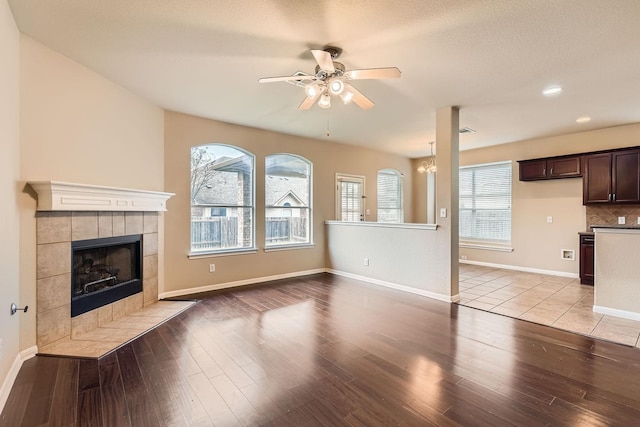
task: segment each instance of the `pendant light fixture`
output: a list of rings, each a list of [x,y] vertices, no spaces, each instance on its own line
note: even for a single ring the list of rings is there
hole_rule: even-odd
[[[435,144],[435,141],[429,141],[430,149],[431,154],[429,160],[425,161],[423,161],[419,167],[417,169],[419,173],[435,173],[437,169],[435,161],[435,157],[433,151],[433,144]]]

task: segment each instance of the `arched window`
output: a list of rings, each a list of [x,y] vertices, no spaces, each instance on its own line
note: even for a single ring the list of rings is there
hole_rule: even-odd
[[[377,222],[400,223],[404,222],[403,207],[403,177],[401,173],[392,169],[381,169],[377,175],[377,200],[378,204],[377,215]]]
[[[311,244],[310,224],[312,220],[311,213],[311,199],[312,163],[302,157],[289,154],[276,154],[265,157],[265,247],[273,247],[289,245]]]
[[[254,156],[250,153],[233,146],[221,144],[209,144],[191,147],[191,253],[222,252],[254,248]]]

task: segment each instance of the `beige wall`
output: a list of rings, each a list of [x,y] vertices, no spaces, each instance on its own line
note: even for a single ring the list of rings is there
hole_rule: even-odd
[[[419,223],[427,223],[427,174],[423,173],[418,173],[417,170],[423,161],[427,160],[426,156],[425,158],[413,159],[411,160],[412,178],[412,199],[414,202],[412,205],[413,210],[412,215],[414,222]]]
[[[314,139],[304,138],[230,124],[168,111],[165,116],[165,191],[177,193],[168,203],[168,211],[165,217],[166,283],[166,292],[316,269],[325,267],[325,230],[324,221],[334,219],[335,176],[338,172],[366,176],[367,209],[371,210],[368,221],[376,221],[376,179],[378,170],[385,168],[396,169],[407,177],[411,177],[410,161],[406,158],[372,150]],[[190,232],[189,184],[190,176],[190,147],[208,143],[223,143],[237,146],[256,155],[256,192],[255,196],[256,216],[256,242],[259,249],[258,253],[189,260]],[[315,248],[264,253],[264,157],[274,153],[291,153],[305,157],[313,163],[313,232]],[[411,221],[411,178],[405,178],[404,183],[405,209],[406,221]],[[209,263],[216,263],[216,273],[209,273]]]
[[[517,160],[559,155],[630,146],[640,145],[640,124],[634,124],[580,133],[511,143],[480,149],[460,152],[460,166],[509,160],[513,160],[512,243],[514,251],[510,253],[461,248],[459,256],[467,256],[469,260],[576,274],[579,270],[578,257],[579,242],[577,233],[585,230],[585,208],[582,204],[582,178],[529,182],[519,182]],[[572,249],[576,251],[576,261],[565,261],[560,258],[561,249]],[[546,216],[553,216],[553,223],[546,223]]]
[[[0,386],[3,385],[11,366],[19,352],[19,336],[20,322],[24,316],[20,314],[10,316],[9,307],[11,302],[24,303],[19,298],[19,216],[15,202],[17,195],[17,183],[19,176],[19,34],[11,12],[5,0],[0,0],[0,7],[0,75],[0,201],[0,243],[0,314]],[[0,395],[0,412],[4,403]]]
[[[150,190],[163,190],[164,176],[163,110],[97,74],[25,36],[21,36],[20,49],[20,102],[20,141],[21,193],[19,198],[20,220],[20,253],[21,259],[20,298],[23,303],[35,306],[36,239],[35,234],[35,218],[36,200],[26,186],[27,181],[50,180]],[[21,328],[21,349],[35,345],[35,308],[25,319]]]

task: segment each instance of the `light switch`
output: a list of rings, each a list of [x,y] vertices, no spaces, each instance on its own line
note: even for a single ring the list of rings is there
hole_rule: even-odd
[[[445,208],[441,208],[440,211],[440,217],[442,218],[446,218],[447,216],[447,209]]]

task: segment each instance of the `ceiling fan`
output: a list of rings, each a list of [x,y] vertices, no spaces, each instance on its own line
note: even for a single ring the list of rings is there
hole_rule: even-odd
[[[320,108],[329,108],[331,104],[331,95],[339,96],[345,104],[352,102],[364,109],[369,109],[375,106],[373,102],[348,82],[353,80],[394,78],[399,78],[402,72],[396,67],[347,70],[342,63],[334,61],[340,54],[342,50],[336,47],[329,46],[321,50],[310,50],[317,63],[315,74],[309,74],[299,71],[290,76],[276,77],[267,77],[259,79],[259,83],[284,82],[304,87],[307,96],[298,108],[302,110],[310,109],[317,100]]]

